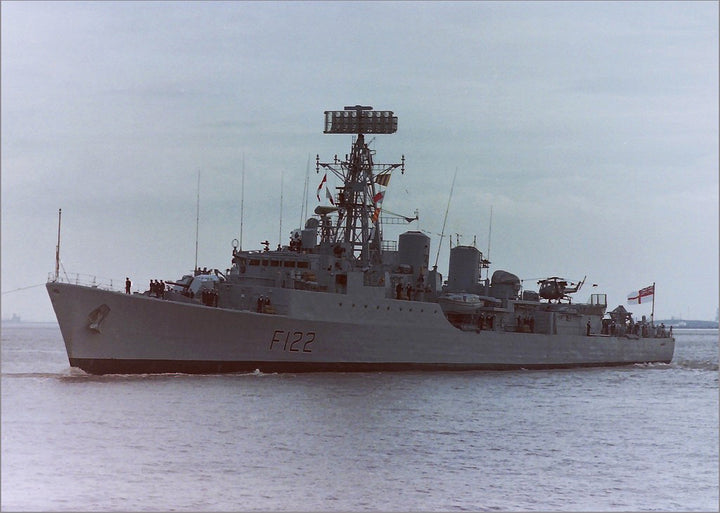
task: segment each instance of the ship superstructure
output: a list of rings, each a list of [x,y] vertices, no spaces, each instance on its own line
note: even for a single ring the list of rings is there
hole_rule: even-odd
[[[342,184],[328,195],[329,205],[318,206],[302,228],[294,229],[287,244],[270,251],[269,246],[248,252],[234,240],[230,265],[226,270],[198,270],[142,294],[125,294],[96,287],[61,282],[57,273],[47,286],[62,332],[71,365],[96,373],[284,371],[462,370],[621,365],[646,362],[671,362],[675,340],[666,333],[636,329],[631,314],[606,314],[607,303],[605,294],[592,294],[588,303],[572,303],[572,295],[583,285],[555,277],[539,281],[539,292],[522,289],[518,276],[500,269],[484,280],[481,272],[491,264],[476,247],[457,245],[451,249],[447,281],[429,264],[430,238],[418,229],[401,233],[396,244],[383,240],[382,202],[393,170],[405,171],[404,155],[398,163],[378,164],[364,137],[368,134],[391,134],[397,130],[398,120],[392,111],[374,111],[372,107],[358,105],[325,112],[325,134],[353,134],[354,142],[346,158],[323,162],[316,156],[316,172],[332,173]]]

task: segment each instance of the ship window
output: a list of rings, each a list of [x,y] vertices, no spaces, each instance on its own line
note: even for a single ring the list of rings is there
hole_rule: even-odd
[[[252,259],[249,261],[249,265],[254,266],[260,265],[260,260],[258,259]]]
[[[264,266],[268,266],[269,264],[269,260],[265,259],[262,260],[262,265]]]
[[[304,261],[301,261],[297,262],[297,267],[300,268],[308,268],[309,266],[309,262]]]
[[[276,260],[271,260],[270,262],[270,266],[275,267],[276,267],[280,266],[280,262]]]
[[[295,261],[285,261],[284,263],[284,267],[295,267]]]

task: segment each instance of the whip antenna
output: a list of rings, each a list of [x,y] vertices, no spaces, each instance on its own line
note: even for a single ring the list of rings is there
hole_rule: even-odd
[[[440,250],[442,245],[447,218],[451,201],[454,188],[455,181],[457,174],[458,168],[456,167],[451,186],[447,207],[445,212],[442,230],[440,236],[440,241],[438,247],[438,249],[434,266],[434,270],[437,270],[437,265],[439,257]]]
[[[199,227],[199,219],[200,197],[200,170],[198,170],[197,190],[196,205],[196,229],[195,252],[195,270],[199,269],[198,268],[198,249]]]
[[[490,260],[489,262],[490,254],[491,241],[492,223],[493,211],[493,207],[491,204],[490,215],[489,225],[488,242],[488,246],[486,258],[488,265],[486,274],[486,278],[488,277],[489,273],[489,268]]]
[[[307,214],[308,192],[309,176],[310,168],[311,156],[309,153],[307,158],[305,181],[304,186],[303,197],[303,201],[301,205],[301,217],[299,226],[302,228],[306,219]]]
[[[281,174],[280,195],[280,211],[279,234],[279,238],[278,247],[281,247],[282,241],[282,223],[283,201],[283,196],[284,174],[284,170],[281,170]]]
[[[243,152],[242,159],[242,165],[241,186],[240,221],[240,226],[239,249],[242,250],[243,230],[244,206],[244,192],[245,170],[245,156]]]

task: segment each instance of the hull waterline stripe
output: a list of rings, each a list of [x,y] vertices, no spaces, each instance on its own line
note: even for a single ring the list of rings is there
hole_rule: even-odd
[[[473,364],[390,362],[382,363],[360,362],[302,362],[280,361],[199,361],[135,359],[131,360],[111,359],[70,359],[70,365],[81,369],[90,374],[152,374],[171,373],[194,374],[216,374],[260,371],[266,373],[342,372],[363,372],[434,371],[510,370],[531,370],[594,367],[626,366],[638,363],[670,363],[670,361],[640,362],[612,362],[557,364],[499,364],[489,363]]]

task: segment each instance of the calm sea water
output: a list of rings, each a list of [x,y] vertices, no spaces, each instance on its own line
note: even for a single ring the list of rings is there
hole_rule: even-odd
[[[4,325],[2,329],[2,510],[7,511],[292,511],[609,510],[718,511],[718,330],[677,331],[676,355],[672,364],[555,371],[396,373],[194,376],[187,375],[89,376],[68,366],[59,329],[53,325]]]

